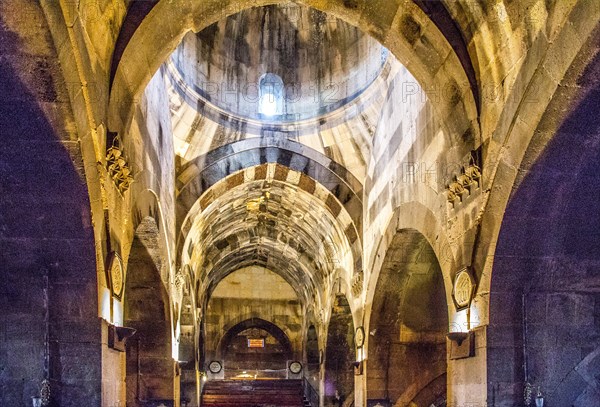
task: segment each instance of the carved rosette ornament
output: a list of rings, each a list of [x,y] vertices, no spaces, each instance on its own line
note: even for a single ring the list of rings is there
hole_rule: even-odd
[[[457,311],[465,309],[469,307],[476,289],[476,284],[470,269],[468,268],[464,268],[457,273],[453,285],[452,298],[453,298]]]
[[[113,296],[119,300],[123,299],[122,298],[124,287],[124,278],[125,280],[123,264],[121,258],[117,252],[113,252],[109,270],[110,276],[110,281],[111,289]]]

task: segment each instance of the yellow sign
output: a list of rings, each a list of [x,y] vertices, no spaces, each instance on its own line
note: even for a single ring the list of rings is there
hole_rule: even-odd
[[[264,338],[258,338],[260,339],[253,338],[255,339],[248,338],[248,347],[251,348],[264,348],[265,344],[264,342]]]

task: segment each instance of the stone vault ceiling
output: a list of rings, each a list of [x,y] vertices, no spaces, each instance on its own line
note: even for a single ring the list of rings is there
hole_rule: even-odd
[[[161,69],[167,80],[176,153],[184,163],[226,144],[248,138],[264,137],[287,138],[304,144],[339,162],[363,182],[371,153],[370,147],[390,84],[402,66],[383,46],[357,28],[319,11],[292,3],[251,8],[215,23],[198,33],[189,32]],[[274,88],[283,90],[281,115],[267,116],[259,113],[261,105],[261,77],[274,74],[282,80]]]
[[[256,119],[272,122],[295,122],[330,112],[352,100],[368,87],[379,74],[387,56],[387,51],[376,41],[353,26],[317,10],[293,3],[249,8],[211,25],[198,33],[188,33],[170,59],[182,80],[206,101],[225,112],[241,117]],[[282,92],[282,110],[270,116],[263,115],[260,110],[259,89],[261,78],[268,74],[278,77],[282,83],[273,83],[267,79],[267,84]]]
[[[220,280],[241,267],[256,265],[269,268],[280,275],[291,285],[297,288],[299,297],[306,303],[320,304],[322,294],[330,289],[335,274],[342,270],[352,270],[358,247],[356,240],[352,246],[347,232],[353,228],[352,218],[343,210],[334,214],[326,202],[331,199],[330,193],[321,186],[316,185],[312,195],[299,185],[301,177],[300,173],[288,174],[286,181],[275,180],[275,173],[281,171],[282,167],[274,163],[265,166],[253,167],[237,173],[211,187],[212,200],[199,215],[193,217],[192,223],[186,236],[182,261],[191,265],[199,285],[200,298],[207,299]],[[247,180],[235,187],[231,187],[235,178]],[[257,173],[265,171],[264,177],[257,177]]]
[[[250,8],[221,20],[196,33],[189,31],[156,75],[163,76],[167,89],[177,164],[179,262],[192,270],[198,304],[204,304],[222,279],[242,267],[259,266],[275,271],[298,291],[298,298],[317,314],[324,308],[335,278],[343,274],[351,281],[354,273],[362,271],[362,195],[378,125],[394,81],[413,79],[403,66],[375,40],[355,27],[322,12],[292,2],[278,5]],[[270,96],[281,98],[280,112],[266,116],[262,110],[262,79],[273,74],[284,93]]]

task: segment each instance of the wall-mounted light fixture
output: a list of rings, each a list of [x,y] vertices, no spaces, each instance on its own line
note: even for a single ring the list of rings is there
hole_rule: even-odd
[[[475,355],[475,336],[473,330],[468,332],[452,332],[447,334],[447,338],[451,341],[450,352],[450,359],[453,360],[471,357]]]
[[[539,385],[537,395],[535,400],[536,406],[537,407],[543,407],[544,405],[544,398],[542,394]]]
[[[128,327],[121,327],[110,324],[108,327],[108,347],[121,352],[125,352],[125,348],[127,340],[135,334],[136,330],[132,328]]]
[[[364,365],[364,361],[362,360],[360,361],[356,361],[352,363],[352,365],[354,369],[354,374],[357,375],[362,375],[363,373]]]

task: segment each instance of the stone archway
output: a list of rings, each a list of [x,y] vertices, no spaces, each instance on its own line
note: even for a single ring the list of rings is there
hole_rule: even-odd
[[[425,237],[415,230],[403,229],[395,234],[386,252],[375,291],[368,332],[367,378],[368,400],[379,400],[383,404],[403,406],[407,405],[428,406],[446,402],[446,334],[448,327],[448,312],[443,277],[437,257]]]
[[[165,265],[164,254],[160,247],[159,230],[153,218],[145,217],[137,228],[128,259],[124,300],[124,322],[126,326],[136,329],[136,335],[126,343],[126,394],[128,406],[141,407],[153,405],[157,402],[164,402],[179,406],[179,395],[175,361],[172,356],[172,332],[169,296],[161,277],[161,270]]]
[[[326,402],[330,402],[335,403],[336,395],[343,401],[353,396],[354,390],[354,370],[352,365],[355,360],[354,335],[354,326],[350,306],[346,297],[342,294],[337,294],[332,307],[332,312],[327,332],[327,340],[325,352],[325,374],[324,395]]]
[[[289,338],[281,328],[271,322],[258,318],[251,318],[235,325],[226,332],[220,340],[218,353],[224,362],[226,368],[225,373],[227,377],[235,377],[242,372],[248,372],[249,377],[263,377],[280,376],[286,373],[286,361],[293,359],[293,349]],[[254,347],[250,344],[251,340],[262,340],[262,346]]]
[[[467,132],[480,133],[474,124],[478,111],[478,93],[474,69],[468,54],[465,41],[454,25],[447,23],[452,18],[444,7],[431,10],[424,2],[410,1],[399,3],[380,2],[373,4],[365,1],[324,3],[313,0],[304,0],[299,3],[329,14],[355,25],[385,45],[414,75],[420,83],[426,84],[425,91],[435,94],[445,93],[434,106],[441,118],[456,117],[448,122],[449,134],[461,135]],[[228,3],[213,1],[193,3],[178,0],[169,2],[159,1],[149,7],[134,7],[125,20],[126,30],[121,33],[112,62],[111,75],[112,79],[109,107],[109,126],[111,131],[121,132],[128,126],[131,119],[131,105],[143,90],[150,79],[189,30],[200,31],[219,19],[247,8],[282,3],[274,0]],[[428,46],[436,45],[433,52],[424,52],[420,44],[415,44],[421,37]],[[141,52],[146,56],[143,67],[138,57]],[[436,62],[432,64],[432,55]]]
[[[487,353],[488,399],[492,407],[522,403],[525,383],[529,383],[536,392],[539,385],[548,405],[581,407],[600,404],[600,391],[596,382],[600,371],[597,355],[600,349],[600,327],[598,320],[600,289],[600,214],[600,164],[599,124],[597,115],[592,113],[600,103],[600,81],[597,71],[600,58],[597,48],[587,69],[566,76],[577,85],[577,94],[570,102],[574,105],[570,114],[560,120],[556,131],[546,135],[540,131],[536,137],[552,137],[542,152],[537,151],[535,137],[523,163],[533,162],[513,189],[502,223],[495,252],[489,306],[488,348]],[[551,108],[540,124],[540,130],[557,122],[555,110]],[[564,90],[556,98],[565,98]],[[530,155],[537,156],[535,162]]]

